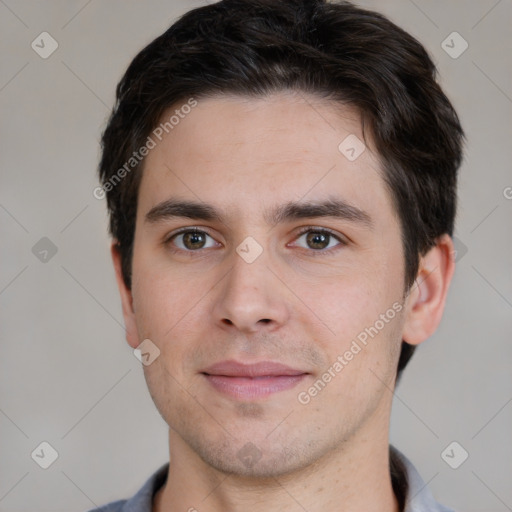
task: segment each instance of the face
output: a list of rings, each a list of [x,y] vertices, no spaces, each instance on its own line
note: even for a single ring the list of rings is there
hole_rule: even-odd
[[[351,109],[310,96],[281,93],[262,99],[227,97],[203,99],[151,149],[146,159],[139,193],[132,268],[133,283],[125,313],[135,326],[127,336],[132,347],[149,338],[161,353],[144,371],[150,392],[176,443],[216,469],[246,475],[275,476],[305,467],[343,448],[359,435],[387,431],[391,398],[404,325],[404,262],[399,222],[382,178],[380,162],[369,144],[358,157],[363,139],[359,116]]]

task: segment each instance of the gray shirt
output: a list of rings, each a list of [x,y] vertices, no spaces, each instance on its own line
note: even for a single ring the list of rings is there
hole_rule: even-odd
[[[399,451],[390,445],[390,463],[393,488],[403,512],[454,512],[454,510],[437,503],[412,463]],[[143,486],[131,499],[116,501],[101,507],[94,509],[88,512],[152,512],[152,502],[154,494],[165,484],[168,474],[169,464],[167,463],[158,469],[146,482]]]

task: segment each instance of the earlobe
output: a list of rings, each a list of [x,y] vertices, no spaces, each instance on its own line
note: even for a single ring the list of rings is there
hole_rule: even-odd
[[[447,234],[441,236],[437,241],[435,246],[431,249],[420,259],[419,270],[414,284],[406,300],[406,317],[402,338],[411,345],[417,345],[424,341],[434,333],[440,323],[444,309],[448,290],[453,274],[455,266],[453,255],[454,251],[452,239]]]
[[[125,325],[126,339],[128,343],[132,348],[136,348],[139,344],[139,339],[134,311],[132,291],[125,284],[122,271],[122,262],[121,255],[117,241],[114,241],[111,246],[111,254],[122,305],[122,309]]]

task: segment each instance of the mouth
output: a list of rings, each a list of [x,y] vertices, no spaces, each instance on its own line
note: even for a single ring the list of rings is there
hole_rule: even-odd
[[[264,398],[278,392],[288,390],[294,387],[310,373],[299,369],[295,369],[285,365],[269,361],[264,361],[253,364],[245,364],[230,360],[214,364],[201,372],[212,387],[218,392],[239,400],[251,400]]]

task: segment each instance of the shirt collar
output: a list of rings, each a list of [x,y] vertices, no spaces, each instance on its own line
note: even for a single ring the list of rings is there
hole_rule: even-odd
[[[392,478],[393,488],[404,512],[454,512],[453,510],[442,505],[436,501],[420,475],[409,459],[397,449],[390,445],[390,466]]]
[[[390,445],[390,466],[394,491],[402,508],[405,504],[404,512],[454,512],[454,511],[436,502],[430,491],[413,465],[400,451]],[[140,490],[122,506],[121,512],[152,512],[152,502],[154,494],[165,484],[168,474],[169,462],[162,466],[148,479]]]

